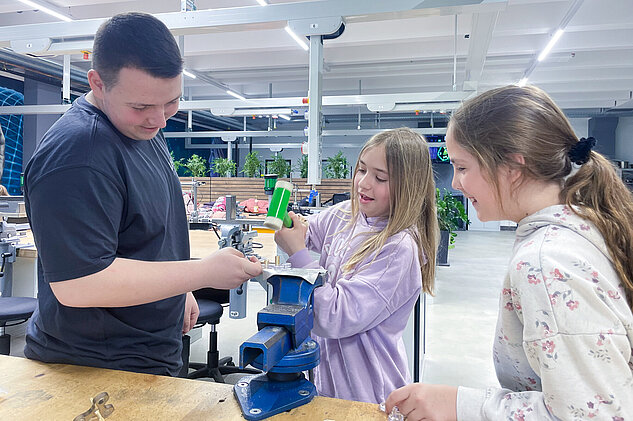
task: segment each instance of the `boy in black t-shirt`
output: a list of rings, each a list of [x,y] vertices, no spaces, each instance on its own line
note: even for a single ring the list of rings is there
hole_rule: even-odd
[[[167,145],[160,131],[177,111],[181,92],[182,60],[173,36],[162,22],[148,14],[128,13],[115,16],[101,25],[95,37],[92,69],[87,73],[91,91],[77,100],[43,137],[25,171],[25,203],[38,251],[38,308],[29,322],[26,339],[25,356],[47,362],[68,363],[175,376],[180,369],[181,337],[197,320],[198,308],[190,291],[205,287],[230,289],[261,273],[261,264],[248,260],[233,248],[225,248],[199,261],[190,261],[188,229],[179,180],[174,171]]]

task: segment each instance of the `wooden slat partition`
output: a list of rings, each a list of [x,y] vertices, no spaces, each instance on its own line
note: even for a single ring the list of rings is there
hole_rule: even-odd
[[[334,193],[340,193],[351,192],[352,186],[352,179],[322,179],[321,184],[316,186],[316,188],[320,193],[322,203],[332,198]],[[307,179],[303,178],[292,179],[292,183],[296,184],[299,189],[310,189],[310,187],[307,183]],[[302,193],[297,193],[297,198],[302,198],[308,196],[307,191]],[[294,194],[292,199],[294,200]]]
[[[252,198],[256,198],[262,200],[266,199],[266,195],[264,191],[264,178],[258,178],[234,177],[229,178],[221,177],[202,177],[195,180],[206,183],[198,188],[198,202],[201,204],[208,203],[212,203],[220,196],[224,196],[229,194],[235,195],[238,202]],[[352,184],[352,179],[323,179],[321,184],[316,187],[321,196],[321,203],[330,199],[334,193],[338,193],[351,192]],[[293,178],[292,182],[296,185],[298,189],[305,190],[310,188],[307,184],[307,179],[303,178]],[[189,177],[181,177],[183,191],[187,192],[192,191],[191,183],[192,179]],[[307,196],[308,192],[299,192],[296,197],[299,199]],[[282,179],[288,181],[290,179]],[[292,198],[294,201],[294,193]]]

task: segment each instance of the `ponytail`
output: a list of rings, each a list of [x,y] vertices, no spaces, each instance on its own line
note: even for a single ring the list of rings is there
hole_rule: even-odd
[[[627,302],[633,310],[633,195],[619,178],[610,162],[603,156],[591,150],[595,144],[595,138],[578,139],[564,113],[545,92],[534,86],[519,87],[512,85],[491,90],[465,102],[451,117],[449,128],[458,144],[477,159],[482,171],[487,174],[499,193],[497,177],[499,168],[510,166],[519,169],[526,178],[548,183],[559,183],[561,187],[559,199],[580,216],[593,223],[603,236],[617,274],[626,293]],[[525,164],[521,165],[512,160],[516,154],[524,158]]]
[[[561,192],[561,197],[572,210],[593,223],[598,229],[602,235],[612,258],[614,267],[622,283],[629,307],[633,309],[633,195],[619,178],[612,164],[601,154],[594,152],[590,152],[588,161],[581,166],[575,174],[566,180]]]

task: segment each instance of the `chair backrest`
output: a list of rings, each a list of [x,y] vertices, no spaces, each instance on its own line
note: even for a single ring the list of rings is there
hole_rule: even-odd
[[[196,299],[206,299],[210,300],[215,301],[221,304],[229,304],[230,292],[229,290],[223,290],[211,288],[204,288],[194,291],[193,290],[193,294]]]
[[[194,327],[200,327],[207,323],[215,324],[219,322],[219,320],[223,313],[222,305],[225,305],[229,303],[230,295],[230,291],[211,288],[204,288],[199,290],[193,291],[194,296],[198,302],[200,313],[198,317],[198,321]]]
[[[350,199],[350,192],[347,192],[343,193],[337,193],[333,194],[332,199],[332,203],[333,205]]]

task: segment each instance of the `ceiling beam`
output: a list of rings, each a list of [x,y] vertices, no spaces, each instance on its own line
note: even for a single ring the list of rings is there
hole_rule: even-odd
[[[474,93],[470,92],[452,92],[429,92],[421,93],[399,94],[353,95],[323,96],[323,106],[341,106],[366,105],[372,111],[383,111],[424,110],[427,105],[439,109],[443,108],[449,109],[456,104],[469,98]],[[286,97],[284,98],[255,98],[244,101],[238,100],[198,100],[180,101],[179,111],[202,110],[211,110],[214,115],[229,115],[237,109],[261,109],[273,107],[307,107],[306,98],[300,97]],[[15,114],[59,114],[66,111],[71,105],[54,104],[48,105],[0,106],[0,115]],[[411,104],[407,107],[403,107],[404,104]]]
[[[164,132],[165,138],[220,138],[225,137],[229,138],[244,137],[295,137],[305,139],[306,137],[303,130],[282,130],[260,131],[239,131],[205,131],[183,132]],[[385,128],[383,129],[337,129],[323,130],[322,137],[345,136],[356,136],[369,137],[389,129]],[[422,135],[441,135],[446,134],[446,127],[440,128],[412,128],[411,130]],[[434,142],[432,146],[444,146],[444,143]]]
[[[492,37],[496,24],[499,12],[493,12],[491,13],[479,13],[473,14],[471,28],[469,49],[465,69],[465,73],[464,90],[469,86],[473,90],[477,90],[477,86],[482,74],[484,65]]]
[[[252,6],[155,14],[154,16],[163,21],[174,35],[180,35],[209,32],[210,28],[222,26],[238,25],[339,16],[345,17],[400,12],[419,9],[434,8],[442,9],[484,4],[507,2],[504,0],[392,0],[388,1],[380,0],[322,0],[290,3],[270,4],[266,7]],[[0,27],[0,42],[34,39],[64,39],[94,35],[105,18],[78,20],[71,22],[54,22]]]

